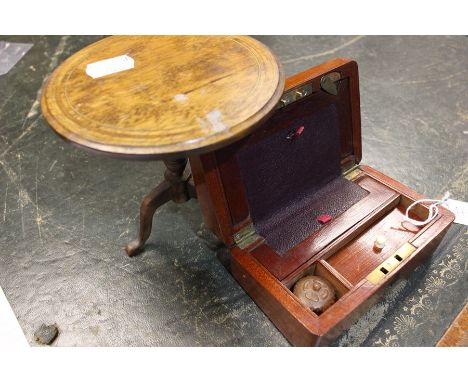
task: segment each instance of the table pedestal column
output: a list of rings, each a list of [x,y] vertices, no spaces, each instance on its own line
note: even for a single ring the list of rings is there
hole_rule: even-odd
[[[140,207],[140,225],[138,238],[128,244],[125,249],[129,256],[133,256],[140,251],[149,237],[152,229],[152,222],[154,214],[157,208],[170,201],[177,203],[182,203],[187,201],[192,198],[196,198],[195,186],[191,181],[191,174],[184,174],[187,162],[187,158],[180,158],[176,159],[168,159],[163,161],[166,167],[164,175],[164,180],[144,198]]]

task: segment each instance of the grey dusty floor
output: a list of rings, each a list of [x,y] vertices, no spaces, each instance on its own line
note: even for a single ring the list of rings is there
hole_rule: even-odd
[[[281,346],[289,344],[233,279],[225,266],[228,253],[224,250],[211,250],[196,234],[201,222],[199,206],[192,201],[184,205],[167,204],[155,215],[153,232],[146,251],[132,260],[124,255],[123,246],[135,236],[140,199],[162,178],[162,164],[157,162],[135,162],[95,156],[65,143],[52,132],[42,117],[38,101],[43,81],[61,61],[99,37],[22,37],[2,36],[0,40],[34,43],[33,47],[9,73],[0,77],[0,283],[29,342],[34,345],[33,332],[43,323],[56,323],[61,331],[54,345],[63,346],[251,345]],[[428,196],[439,197],[448,189],[455,199],[467,200],[468,78],[468,39],[464,37],[346,37],[269,36],[259,38],[278,55],[289,75],[336,56],[347,56],[356,59],[360,65],[363,147],[363,161]],[[468,233],[465,226],[454,225],[429,262],[416,270],[409,280],[396,282],[376,305],[336,341],[335,345],[434,345],[466,301],[467,283],[466,270]]]

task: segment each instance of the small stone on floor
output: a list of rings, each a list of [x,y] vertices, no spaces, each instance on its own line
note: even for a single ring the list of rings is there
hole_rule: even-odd
[[[41,344],[49,345],[55,340],[58,335],[59,332],[57,327],[56,324],[48,325],[42,324],[39,328],[34,334],[34,337],[35,341]]]

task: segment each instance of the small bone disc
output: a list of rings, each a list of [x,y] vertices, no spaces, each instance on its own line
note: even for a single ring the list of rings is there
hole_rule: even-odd
[[[376,237],[374,244],[375,248],[379,249],[383,249],[384,248],[386,244],[386,240],[385,236],[381,235],[380,235]]]

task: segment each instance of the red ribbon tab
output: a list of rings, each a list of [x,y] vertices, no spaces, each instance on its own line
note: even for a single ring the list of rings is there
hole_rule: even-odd
[[[304,126],[301,126],[296,129],[296,130],[289,133],[286,138],[289,140],[291,140],[297,137],[303,133],[305,128]]]
[[[321,215],[317,216],[317,221],[322,224],[325,224],[332,220],[332,216],[328,215],[329,214],[323,214],[325,215]]]

